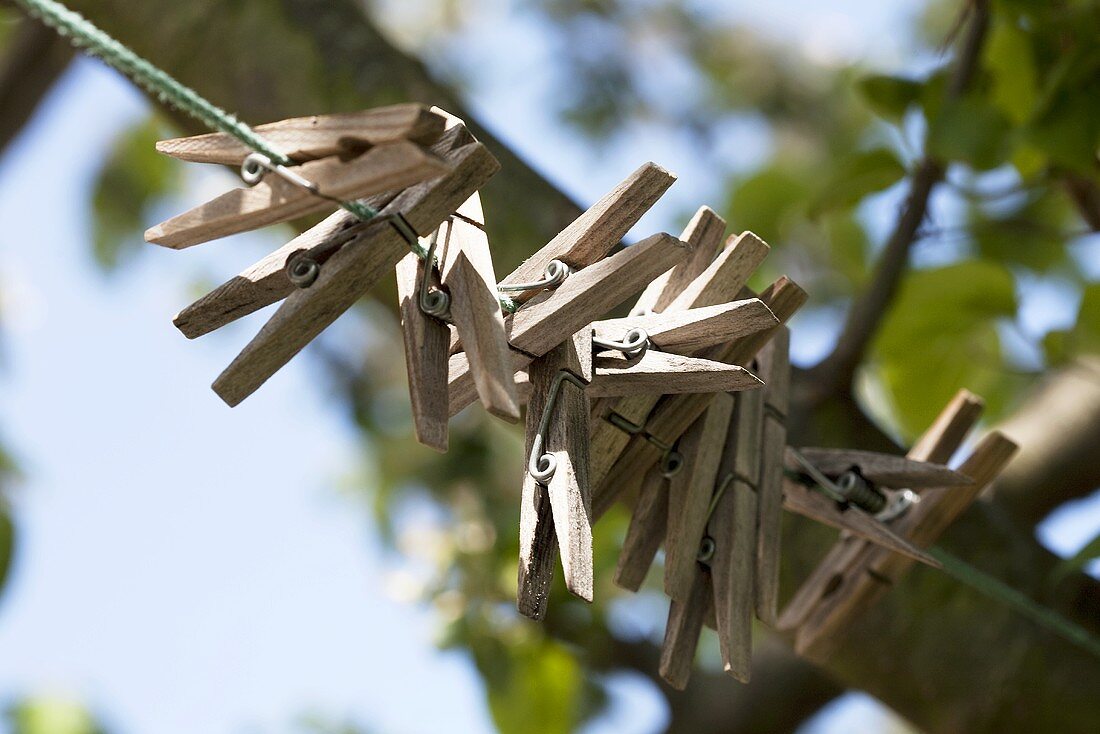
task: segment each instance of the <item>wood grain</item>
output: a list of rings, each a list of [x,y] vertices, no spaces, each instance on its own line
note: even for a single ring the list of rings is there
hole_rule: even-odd
[[[893,456],[876,452],[856,450],[806,447],[799,450],[803,455],[827,476],[836,477],[855,467],[863,477],[871,483],[882,488],[918,488],[964,486],[972,483],[971,479],[941,464],[918,461],[901,456]]]
[[[750,678],[752,641],[752,620],[754,605],[753,580],[756,534],[757,496],[752,486],[738,478],[719,498],[707,527],[707,533],[714,541],[714,555],[709,565],[717,629],[724,670],[741,682],[748,683]]]
[[[419,300],[419,284],[425,276],[426,263],[410,251],[396,264],[396,274],[400,317],[414,428],[419,443],[444,453],[448,446],[448,423],[446,386],[448,329],[446,324],[426,314],[421,310]],[[438,281],[434,267],[429,271],[438,288]]]
[[[693,357],[687,357],[651,349],[638,356],[627,357],[619,352],[601,352],[595,356],[595,375],[589,390],[591,397],[635,395],[643,393],[662,394],[730,392],[744,390],[753,390],[763,386],[763,382],[744,367]]]
[[[438,139],[444,129],[444,118],[420,104],[401,104],[360,111],[294,118],[255,126],[255,131],[267,140],[280,152],[299,163],[333,155],[359,152],[372,145],[398,141],[403,139],[422,144],[429,144]],[[252,150],[232,136],[222,132],[160,141],[156,144],[157,151],[181,160],[240,166]]]
[[[596,338],[607,340],[621,340],[630,329],[642,328],[648,333],[652,346],[662,351],[684,355],[690,355],[712,346],[775,326],[778,321],[767,305],[758,299],[752,298],[698,308],[597,321],[593,323],[593,333]]]
[[[450,312],[457,331],[463,341],[472,376],[479,398],[488,412],[511,422],[519,421],[519,401],[514,382],[514,373],[504,321],[498,298],[495,274],[487,235],[482,227],[472,222],[483,222],[484,218],[479,196],[476,192],[459,210],[460,216],[447,219],[440,227],[442,283],[450,294]]]
[[[709,266],[722,244],[727,222],[709,207],[703,205],[696,212],[679,238],[693,246],[693,252],[686,260],[656,278],[648,285],[630,311],[633,316],[663,312],[674,299]]]
[[[659,674],[673,689],[684,690],[690,679],[698,642],[704,621],[709,614],[712,601],[712,593],[708,575],[699,564],[694,563],[688,597],[683,601],[671,600],[659,664]]]
[[[760,483],[757,490],[756,565],[754,579],[756,615],[763,623],[775,626],[777,620],[784,467],[783,463],[786,445],[786,417],[788,408],[790,372],[789,357],[789,330],[785,327],[777,331],[771,342],[762,349],[757,358],[760,376],[766,383],[763,393],[765,408],[761,453]]]
[[[770,249],[768,245],[751,232],[745,232],[735,238],[731,237],[728,245],[715,259],[700,276],[691,281],[666,309],[673,311],[719,304],[728,301],[739,292],[766,257]]]
[[[605,257],[675,181],[675,176],[661,167],[651,162],[641,166],[529,258],[503,280],[503,286],[540,280],[550,260],[558,259],[575,269],[583,269]],[[539,290],[512,294],[514,299],[521,303],[537,295]]]
[[[669,491],[669,481],[662,473],[659,466],[652,466],[643,481],[618,560],[614,580],[620,587],[636,592],[642,584],[665,537],[668,513]]]
[[[408,244],[393,228],[383,224],[365,230],[338,250],[324,265],[317,280],[307,289],[300,289],[290,295],[261,330],[213,384],[214,390],[229,405],[236,405],[253,392],[374,285],[383,274],[391,271],[408,250]],[[419,235],[428,234],[498,170],[499,164],[480,143],[472,143],[453,152],[453,173],[402,192],[382,213],[401,212]]]
[[[152,227],[145,232],[145,239],[149,242],[176,249],[187,248],[210,240],[334,208],[335,202],[317,195],[274,174],[270,174],[252,187],[233,189],[199,206]],[[292,169],[318,186],[323,195],[340,199],[354,199],[378,192],[401,189],[445,174],[449,170],[444,162],[413,143],[398,142],[377,146],[348,162],[332,157],[308,162]]]
[[[727,393],[718,393],[714,398],[709,408],[685,433],[676,448],[683,458],[683,468],[670,479],[664,586],[666,594],[674,599],[683,601],[689,598],[693,572],[706,525],[709,506],[715,490],[725,437],[729,427],[734,401]]]

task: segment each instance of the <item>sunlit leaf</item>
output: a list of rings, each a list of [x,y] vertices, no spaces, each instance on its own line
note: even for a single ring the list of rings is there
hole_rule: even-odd
[[[1043,340],[1043,348],[1048,364],[1053,366],[1065,364],[1078,356],[1100,354],[1100,283],[1092,283],[1083,289],[1081,302],[1075,324],[1071,328],[1064,330],[1054,330],[1046,334]]]
[[[11,727],[11,734],[102,734],[103,730],[95,721],[90,713],[80,704],[67,699],[47,697],[39,697],[21,701],[10,707],[7,712],[7,718]]]
[[[892,398],[901,428],[911,437],[932,422],[940,409],[959,388],[965,387],[983,395],[1004,395],[1006,374],[996,324],[997,320],[1014,316],[1016,311],[1015,285],[1011,274],[1001,265],[986,261],[970,260],[939,268],[912,272],[907,279],[887,316],[873,347],[873,360],[878,377],[883,380]]]
[[[985,64],[992,76],[992,87],[991,96],[993,104],[1014,123],[1021,124],[1028,120],[1034,111],[1037,95],[1037,82],[1034,56],[1028,35],[1009,21],[997,22],[991,33],[985,51]]]
[[[970,230],[978,250],[987,259],[1018,265],[1040,272],[1047,271],[1067,260],[1065,231],[1073,224],[1074,216],[1061,190],[1041,190],[1021,197],[1021,204],[1010,208],[989,206],[972,208],[969,219]]]
[[[751,229],[766,241],[779,242],[790,219],[804,214],[807,200],[812,189],[809,177],[780,164],[776,164],[760,171],[735,185],[731,195],[728,210],[728,219],[736,225]]]
[[[3,593],[10,570],[15,547],[15,527],[6,502],[0,499],[0,594]]]
[[[825,177],[811,207],[811,213],[817,215],[826,210],[851,207],[870,194],[884,190],[905,177],[905,168],[892,151],[882,148],[872,150],[859,152],[846,157],[837,162]]]
[[[520,644],[510,646],[508,655],[495,661],[499,668],[496,674],[487,675],[489,706],[495,723],[502,734],[570,734],[577,723],[582,680],[582,673],[577,659],[560,644],[539,635]]]
[[[870,75],[860,80],[857,85],[857,89],[867,104],[875,113],[888,120],[899,121],[910,106],[916,103],[920,97],[922,86],[918,81],[901,77],[882,75]]]
[[[93,195],[93,243],[95,260],[104,269],[113,270],[124,257],[144,244],[142,233],[146,225],[146,213],[151,205],[174,189],[178,182],[178,166],[168,157],[155,151],[155,142],[163,137],[156,121],[151,118],[122,132],[98,174]]]
[[[1008,135],[1010,130],[1009,120],[999,111],[976,96],[970,96],[963,99],[945,103],[940,113],[931,123],[928,141],[930,152],[940,160],[946,162],[956,161],[966,163],[978,170],[991,169],[1004,162],[1010,151]]]

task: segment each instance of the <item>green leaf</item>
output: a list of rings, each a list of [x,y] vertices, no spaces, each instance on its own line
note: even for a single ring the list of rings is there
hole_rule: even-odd
[[[1002,20],[996,23],[990,35],[985,51],[985,65],[992,76],[991,98],[994,105],[1014,123],[1021,124],[1027,121],[1034,111],[1038,93],[1038,86],[1034,55],[1029,36],[1010,22]]]
[[[96,261],[104,270],[114,270],[126,254],[134,252],[144,244],[142,236],[146,221],[146,214],[152,204],[175,189],[178,183],[178,168],[170,158],[155,151],[155,144],[162,136],[154,118],[150,117],[141,123],[122,132],[116,140],[113,148],[98,174],[93,195],[93,253]]]
[[[37,697],[18,702],[7,710],[7,717],[11,725],[11,734],[102,734],[103,730],[83,706],[71,700],[52,697]]]
[[[803,214],[806,201],[811,193],[808,172],[796,171],[786,165],[777,163],[756,173],[736,184],[730,196],[728,210],[730,221],[744,223],[767,242],[780,242],[792,220]]]
[[[1038,272],[1046,272],[1066,262],[1067,258],[1065,231],[1072,226],[1075,216],[1065,196],[1057,189],[1040,190],[1027,192],[1020,205],[1007,209],[998,201],[996,206],[972,207],[969,216],[969,229],[979,252],[987,259],[1025,267]]]
[[[929,149],[934,156],[945,163],[957,161],[966,163],[978,170],[986,170],[996,167],[1005,161],[1010,152],[1008,135],[1011,127],[1009,121],[1001,112],[974,95],[963,99],[946,102],[938,116],[933,119],[929,133]]]
[[[940,409],[959,388],[966,387],[988,398],[1009,399],[1014,383],[1003,363],[996,321],[1016,315],[1016,305],[1014,279],[1004,266],[987,261],[969,260],[939,268],[915,271],[907,277],[874,343],[871,357],[876,375],[885,385],[903,432],[912,437],[930,424]],[[995,413],[998,405],[990,404],[990,412]]]
[[[891,150],[879,148],[849,155],[838,162],[827,175],[811,207],[811,214],[816,216],[827,210],[852,207],[869,194],[885,190],[903,178],[906,173],[906,169]]]
[[[868,75],[857,82],[857,90],[863,98],[872,111],[885,119],[897,122],[902,118],[909,107],[917,102],[921,96],[922,84],[918,81],[906,78],[886,75]]]
[[[495,723],[502,734],[568,734],[574,730],[581,689],[582,673],[577,659],[561,645],[547,638],[539,636],[509,648],[509,657],[503,662],[507,668],[506,674],[489,676],[489,706]]]
[[[1027,128],[1025,140],[1048,157],[1053,163],[1095,177],[1096,157],[1100,140],[1100,95],[1087,93],[1077,90],[1068,90],[1056,98],[1041,119],[1034,122]]]
[[[15,547],[15,528],[7,503],[0,499],[0,595],[3,592],[11,566]]]

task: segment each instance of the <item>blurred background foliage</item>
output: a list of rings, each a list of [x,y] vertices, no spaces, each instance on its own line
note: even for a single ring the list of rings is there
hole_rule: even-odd
[[[1100,7],[1086,0],[995,0],[971,82],[960,95],[947,94],[961,30],[974,10],[969,2],[934,0],[914,19],[916,47],[905,51],[906,67],[889,73],[779,43],[763,32],[728,23],[717,2],[658,0],[515,0],[515,6],[544,23],[556,60],[549,110],[595,150],[633,140],[639,132],[688,140],[712,182],[713,205],[735,229],[753,229],[775,248],[756,284],[787,272],[811,294],[811,302],[794,327],[838,331],[846,305],[866,286],[914,175],[931,160],[944,177],[916,234],[911,268],[858,370],[858,396],[887,432],[904,442],[912,439],[961,385],[986,397],[992,422],[1014,409],[1043,372],[1100,350],[1100,273],[1087,263],[1081,244],[1100,223],[1097,153],[1100,135]],[[583,605],[556,584],[546,625],[531,625],[514,614],[517,503],[522,450],[520,432],[471,410],[454,422],[450,452],[440,456],[412,443],[400,350],[375,348],[400,339],[390,302],[362,306],[363,335],[323,340],[318,350],[330,388],[362,431],[363,463],[357,487],[393,552],[392,588],[411,602],[434,605],[440,621],[440,645],[467,650],[486,683],[489,708],[501,732],[526,732],[534,719],[545,732],[570,732],[602,709],[605,675],[641,653],[640,642],[660,640],[664,611],[655,585],[634,598],[609,582],[628,515],[617,508],[596,527],[596,605]],[[142,251],[141,231],[184,183],[181,166],[155,154],[152,143],[170,130],[170,121],[158,116],[126,132],[106,155],[93,197],[95,262],[106,271],[122,269]],[[392,2],[373,1],[373,20],[459,90],[476,88],[479,72],[450,41],[469,31],[467,4],[453,0],[418,0],[399,13]],[[18,733],[97,732],[92,723],[65,706],[28,700],[8,713]],[[1052,284],[1076,309],[1075,319],[1037,332],[1022,309]],[[763,142],[756,156],[713,155],[733,130],[748,129]],[[0,502],[0,582],[11,551],[12,526]],[[495,240],[500,262],[517,262],[533,243]],[[1100,553],[1097,539],[1073,563],[1078,569]],[[340,725],[317,725],[317,731],[353,731]]]

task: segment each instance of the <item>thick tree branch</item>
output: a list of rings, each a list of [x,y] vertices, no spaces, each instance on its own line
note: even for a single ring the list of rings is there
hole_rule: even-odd
[[[30,118],[40,101],[56,80],[67,67],[74,54],[68,43],[51,30],[39,23],[24,19],[20,21],[0,61],[0,154],[4,151]]]
[[[1050,375],[1019,411],[1001,425],[1001,429],[1021,446],[1019,453],[994,486],[994,496],[1023,528],[1030,528],[1064,502],[1087,495],[1100,487],[1100,459],[1096,456],[1100,443],[1100,358],[1090,356]]]
[[[909,193],[893,230],[879,257],[869,288],[854,300],[848,312],[843,328],[832,353],[812,370],[814,391],[810,397],[817,402],[841,391],[849,390],[856,371],[880,326],[897,291],[908,264],[909,254],[926,214],[931,192],[944,176],[944,167],[927,152],[911,178]],[[989,19],[987,0],[973,0],[967,7],[972,15],[946,92],[947,100],[956,99],[964,93],[976,70]]]

